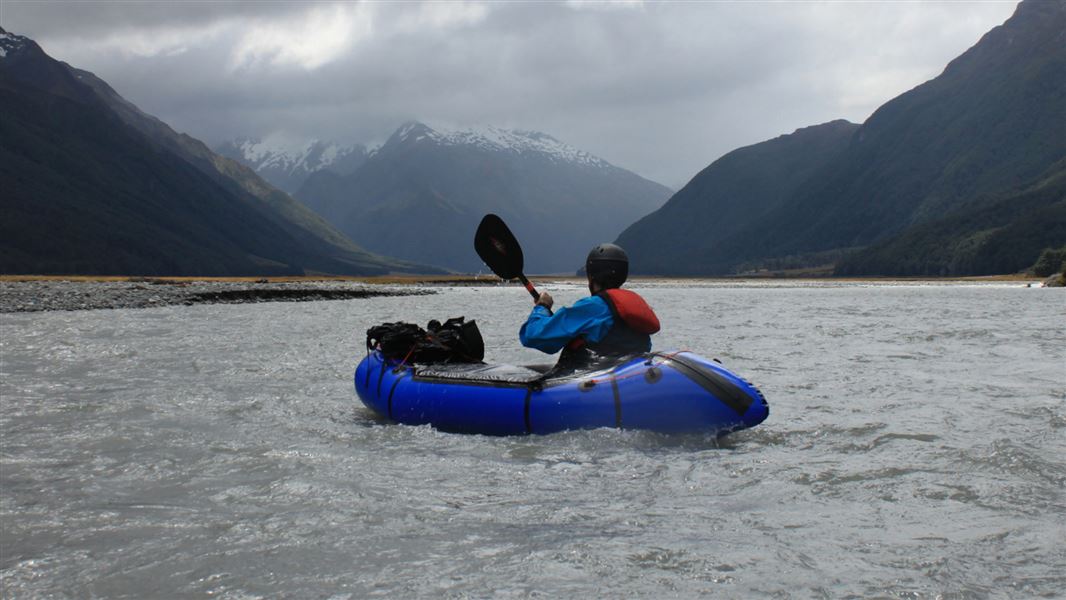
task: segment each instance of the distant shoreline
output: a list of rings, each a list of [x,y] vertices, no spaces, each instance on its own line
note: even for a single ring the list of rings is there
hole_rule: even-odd
[[[219,279],[189,278],[181,280],[169,278],[110,278],[68,277],[44,278],[2,277],[0,281],[0,313],[14,313],[158,307],[179,305],[190,306],[200,304],[242,304],[268,302],[295,302],[354,299],[432,294],[434,290],[414,289],[408,286],[379,286],[350,281],[301,281],[267,282],[261,279],[246,278],[225,280]]]
[[[159,307],[163,306],[207,304],[241,304],[267,302],[297,302],[433,294],[435,287],[510,286],[520,289],[518,283],[506,282],[494,276],[421,276],[411,275],[364,277],[137,277],[115,276],[52,276],[0,275],[0,313],[11,313]],[[724,287],[772,287],[789,284],[823,286],[846,284],[869,284],[874,285],[1006,283],[1039,286],[1040,279],[1021,275],[976,277],[928,278],[722,277],[716,278],[632,277],[629,282],[636,286],[680,286],[701,284],[720,285]],[[544,289],[554,284],[584,286],[584,277],[552,275],[530,275],[533,281]]]
[[[228,276],[224,277],[184,276],[61,275],[0,275],[0,283],[13,282],[120,282],[162,284],[223,283],[356,283],[371,285],[495,285],[506,283],[494,275],[419,275],[398,274],[375,276],[341,276],[319,275],[291,276]],[[844,277],[772,274],[754,274],[727,276],[657,276],[636,275],[628,277],[630,282],[664,282],[707,281],[711,282],[768,281],[857,282],[1004,282],[1035,282],[1044,279],[1035,275],[1015,274],[977,276],[949,276],[943,277],[921,276],[884,276]],[[546,274],[526,274],[532,280],[570,282],[585,282],[584,277],[572,275]]]

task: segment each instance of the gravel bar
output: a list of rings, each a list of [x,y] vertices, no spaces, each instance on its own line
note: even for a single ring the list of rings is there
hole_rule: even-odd
[[[292,302],[433,294],[434,290],[420,289],[388,288],[352,282],[317,282],[311,283],[289,282],[262,283],[198,281],[180,282],[160,280],[107,282],[67,281],[0,282],[0,313],[158,307],[172,305],[216,304],[237,304],[267,302]]]

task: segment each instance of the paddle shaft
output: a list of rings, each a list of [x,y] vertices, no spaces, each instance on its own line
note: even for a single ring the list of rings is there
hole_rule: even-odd
[[[532,284],[524,275],[520,273],[518,277],[520,281],[531,295],[534,300],[535,305],[540,297],[540,293],[536,290]],[[550,314],[554,314],[551,308],[547,306],[543,306],[548,312]]]
[[[540,295],[533,285],[525,276],[526,275],[519,273],[518,278],[533,298],[535,303],[539,299]]]

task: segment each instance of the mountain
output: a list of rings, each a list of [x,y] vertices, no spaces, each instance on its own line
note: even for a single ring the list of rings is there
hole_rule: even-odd
[[[614,238],[627,224],[659,207],[671,190],[542,133],[487,127],[475,130],[444,131],[413,121],[402,126],[353,173],[345,176],[323,171],[313,174],[295,195],[347,235],[372,251],[469,272],[486,270],[472,250],[473,233],[484,213],[493,212],[503,217],[526,246],[526,271],[532,273],[573,272],[581,265],[589,247]]]
[[[269,138],[265,140],[255,139],[239,139],[225,142],[214,148],[217,153],[250,168],[272,185],[291,194],[300,188],[310,175],[318,171],[326,170],[343,176],[352,173],[367,159],[367,148],[361,145],[343,146],[334,142],[325,142],[317,140],[293,144],[279,138]]]
[[[299,274],[304,273],[367,274],[421,269],[415,265],[374,255],[355,245],[308,209],[262,181],[249,169],[211,152],[200,141],[176,132],[157,119],[140,111],[97,77],[48,57],[33,40],[0,30],[0,186],[5,191],[0,198],[0,272],[183,275]]]
[[[1054,195],[1055,165],[1066,156],[1066,0],[1024,0],[1013,16],[948,65],[941,75],[882,105],[849,139],[845,148],[794,186],[775,206],[754,219],[746,214],[718,238],[679,247],[673,271],[688,274],[725,274],[787,261],[815,264],[854,252],[842,274],[905,274],[915,268],[912,258],[887,259],[891,248],[904,249],[904,240],[924,239],[946,219],[953,224],[948,228],[958,236],[991,235],[992,230],[963,231],[982,223],[994,228],[1025,227],[1034,211],[1053,221],[1060,213],[1050,208],[1059,198]],[[650,250],[670,229],[633,226],[618,238],[633,247],[635,268],[645,271],[659,267],[663,259]],[[939,274],[967,274],[988,271],[996,261],[966,258],[966,245],[943,240],[959,252],[928,267]],[[1030,242],[1009,250],[1021,262],[1035,262],[1043,234],[1034,231]],[[692,228],[722,229],[704,215],[697,219],[686,212],[672,217],[654,216],[667,222],[693,217]],[[752,194],[737,194],[731,204],[742,206],[763,192],[755,188]],[[988,237],[992,245],[1020,239],[1013,235]],[[689,205],[722,203],[707,193]],[[990,206],[1026,205],[1027,211],[1004,211]],[[1040,232],[1058,231],[1056,220],[1039,227]],[[858,258],[867,252],[877,253],[878,260]],[[765,165],[767,178],[774,178],[775,167]],[[995,255],[992,246],[974,257]],[[672,198],[660,213],[675,203]]]
[[[791,134],[730,152],[700,172],[661,208],[633,224],[618,237],[617,242],[630,254],[634,269],[647,273],[670,275],[726,271],[736,264],[731,256],[716,260],[714,247],[736,230],[746,228],[757,229],[760,222],[790,199],[802,185],[821,169],[839,159],[846,150],[859,125],[841,120],[798,130]]]
[[[1019,272],[1031,267],[1044,249],[1066,245],[1066,158],[1048,170],[1047,176],[1018,189],[985,197],[967,210],[954,211],[947,216],[911,227],[900,234],[843,258],[836,270],[840,275],[885,274],[917,276],[972,275],[987,275]]]

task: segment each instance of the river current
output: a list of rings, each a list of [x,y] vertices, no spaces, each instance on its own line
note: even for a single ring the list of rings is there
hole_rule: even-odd
[[[607,429],[510,438],[460,435],[382,422],[355,398],[351,378],[369,326],[396,319],[419,323],[461,315],[477,319],[493,362],[544,362],[542,354],[518,348],[517,329],[530,307],[527,293],[516,287],[445,288],[430,296],[331,301],[15,314],[2,314],[0,416],[0,582],[3,598],[560,598],[752,598],[1064,598],[1066,586],[1066,293],[1011,284],[700,283],[637,285],[662,318],[656,349],[683,348],[717,359],[761,388],[772,410],[764,425],[728,436],[672,436]],[[548,285],[557,302],[570,303],[585,293],[576,285]]]

